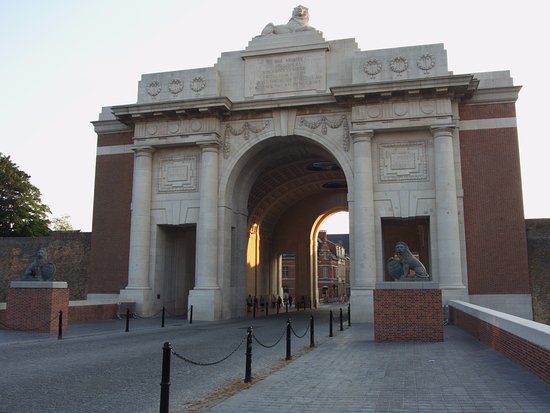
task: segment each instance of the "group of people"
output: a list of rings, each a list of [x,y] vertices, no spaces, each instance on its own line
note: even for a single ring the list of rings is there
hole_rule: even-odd
[[[259,307],[263,311],[266,305],[270,305],[262,294],[259,299],[255,295],[254,297],[250,294],[246,297],[247,312],[250,312],[254,309],[258,310]],[[280,310],[283,305],[286,307],[287,305],[292,306],[293,301],[293,297],[287,293],[285,293],[282,299],[280,295],[273,294],[270,300],[271,308]]]

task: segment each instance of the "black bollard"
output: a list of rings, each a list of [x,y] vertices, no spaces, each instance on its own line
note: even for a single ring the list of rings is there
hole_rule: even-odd
[[[245,377],[244,382],[249,384],[252,380],[251,374],[252,356],[252,331],[253,333],[252,327],[248,327],[247,331],[246,354]]]
[[[163,305],[162,310],[162,318],[161,327],[164,328],[165,326],[165,308]]]
[[[285,306],[285,312],[288,313],[288,303],[286,303]]]
[[[315,316],[311,315],[310,322],[310,348],[311,348],[315,347],[314,334],[314,317]]]
[[[292,359],[291,352],[291,321],[289,318],[287,321],[286,350],[286,356],[285,360],[290,360]]]
[[[190,306],[190,310],[189,323],[192,324],[193,322],[193,305]]]
[[[329,321],[329,337],[333,337],[333,314],[332,310],[330,310],[329,315],[330,320]]]
[[[172,349],[169,342],[165,342],[163,348],[163,356],[162,367],[161,380],[160,387],[161,385],[160,404],[160,413],[169,413],[169,398],[170,376],[170,365],[171,353]]]
[[[59,313],[58,332],[58,340],[60,340],[62,339],[63,331],[62,333],[63,327],[63,313],[60,309]]]
[[[253,308],[253,317],[255,320],[256,316],[256,306],[254,303]]]
[[[129,332],[129,322],[130,314],[130,310],[131,309],[127,308],[126,315],[126,325],[125,332]]]
[[[266,318],[268,315],[269,302],[268,304],[266,301],[266,303],[265,310],[266,308],[265,312]]]
[[[339,311],[340,321],[339,319],[340,323],[340,331],[341,331],[345,330],[343,328],[343,315],[342,308],[340,308]]]
[[[348,303],[348,326],[351,326],[351,312],[350,303]]]

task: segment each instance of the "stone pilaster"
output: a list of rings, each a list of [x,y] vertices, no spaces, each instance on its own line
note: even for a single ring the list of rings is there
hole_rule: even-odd
[[[371,141],[375,132],[371,130],[352,132],[354,181],[353,188],[353,200],[350,204],[350,216],[353,216],[353,238],[354,244],[352,254],[351,282],[352,308],[355,318],[359,321],[371,321],[373,305],[372,291],[375,287],[376,281],[375,236],[372,161],[372,154]]]
[[[218,168],[219,144],[216,140],[201,144],[201,164],[199,189],[200,187],[200,207],[197,228],[197,244],[195,288],[189,293],[189,303],[194,309],[194,318],[204,320],[214,320],[220,318],[221,306],[221,295],[218,280],[218,187],[219,181]]]
[[[431,131],[434,138],[435,164],[434,174],[435,178],[436,202],[436,221],[438,254],[437,254],[439,273],[439,284],[441,289],[464,289],[462,277],[458,212],[457,193],[453,147],[453,133],[455,129],[454,125],[432,126]]]
[[[151,223],[152,160],[154,149],[151,147],[135,147],[133,184],[130,241],[128,286],[121,292],[121,298],[128,299],[136,302],[136,308],[138,312],[146,315],[150,309],[150,297],[152,293],[149,283],[150,228]]]

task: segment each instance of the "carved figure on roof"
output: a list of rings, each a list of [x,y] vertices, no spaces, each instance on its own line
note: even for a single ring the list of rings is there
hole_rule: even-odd
[[[425,267],[411,252],[408,246],[405,242],[400,241],[396,243],[395,251],[395,255],[389,259],[387,265],[389,274],[397,280],[404,281],[413,281],[422,280],[427,281],[430,277]]]
[[[289,33],[308,30],[314,30],[314,28],[309,25],[309,13],[308,8],[300,5],[295,7],[293,11],[292,16],[288,23],[283,25],[275,25],[272,23],[267,24],[260,35],[280,34],[285,33]]]

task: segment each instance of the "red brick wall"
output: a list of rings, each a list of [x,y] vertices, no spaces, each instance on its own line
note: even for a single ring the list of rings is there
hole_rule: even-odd
[[[59,322],[58,316],[60,310],[64,313],[62,330],[67,331],[68,317],[69,292],[68,288],[10,288],[8,291],[8,298],[5,316],[6,320],[6,326],[15,330],[56,333],[58,332]]]
[[[450,306],[450,318],[452,323],[466,331],[495,350],[534,373],[546,382],[550,384],[550,351],[513,334],[494,325],[488,323]]]
[[[374,329],[375,341],[443,341],[443,314],[441,290],[437,289],[374,289]]]
[[[462,176],[464,195],[464,213],[467,257],[468,282],[470,294],[530,294],[528,267],[527,246],[523,204],[517,128],[503,128],[501,129],[469,130],[460,131],[460,145]],[[499,105],[482,105],[460,106],[461,120],[513,116],[515,112],[513,103]]]
[[[133,171],[133,154],[117,154],[115,155],[101,155],[96,158],[96,168],[90,266],[89,275],[89,293],[117,293],[127,285],[129,251],[131,202]],[[104,146],[131,143],[132,132],[122,134],[99,135],[98,140],[98,146]]]

